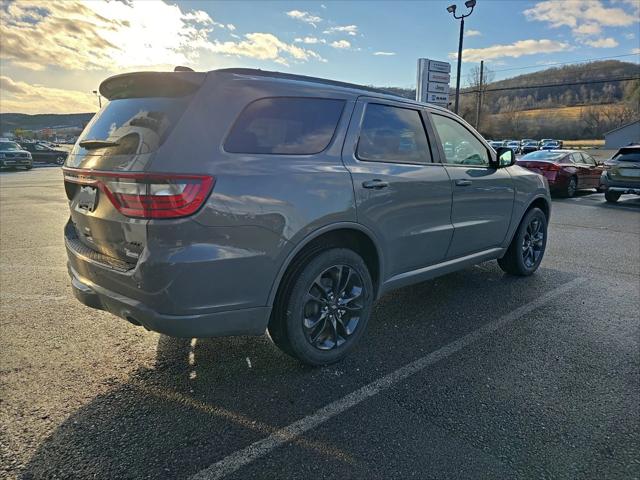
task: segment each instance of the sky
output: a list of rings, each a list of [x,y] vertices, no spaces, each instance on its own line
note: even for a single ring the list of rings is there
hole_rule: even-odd
[[[246,67],[289,72],[375,86],[415,87],[417,58],[422,57],[451,62],[454,78],[460,25],[445,8],[452,3],[458,4],[458,13],[468,12],[463,0],[391,1],[283,1],[57,0],[38,2],[0,0],[0,112],[47,113],[96,112],[98,101],[93,92],[105,78],[118,73],[143,70],[172,70],[178,64],[202,71],[231,67]],[[464,86],[467,72],[483,59],[498,79],[542,69],[548,64],[609,57],[635,62],[640,61],[640,0],[477,0],[477,6],[465,22],[462,82]]]

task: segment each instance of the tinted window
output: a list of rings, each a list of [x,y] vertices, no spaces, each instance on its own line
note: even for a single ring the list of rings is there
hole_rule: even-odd
[[[359,159],[370,161],[379,161],[413,163],[429,163],[431,159],[428,142],[419,112],[415,110],[378,104],[368,104],[366,109],[357,149],[357,155]]]
[[[141,139],[140,146],[140,151],[132,153],[148,153],[155,150],[164,142],[186,108],[191,97],[150,97],[146,98],[129,98],[110,101],[93,119],[82,134],[79,140],[107,140],[114,143],[114,146],[80,149],[86,154],[111,156],[123,153],[120,151],[116,153],[122,143],[130,143],[128,139],[133,134],[137,138]]]
[[[613,160],[625,162],[640,162],[640,150],[633,151],[633,150],[628,149],[618,152],[613,158]]]
[[[235,153],[272,154],[310,154],[319,153],[327,147],[335,131],[345,103],[343,100],[311,98],[282,98],[260,99],[248,105],[236,121],[224,145],[226,151]]]
[[[461,124],[451,118],[439,115],[432,115],[433,121],[443,147],[446,159],[446,163],[466,165],[489,165],[489,159],[488,152],[483,143]]]
[[[545,151],[536,151],[526,155],[521,158],[527,160],[557,160],[566,154],[560,153],[556,153]]]

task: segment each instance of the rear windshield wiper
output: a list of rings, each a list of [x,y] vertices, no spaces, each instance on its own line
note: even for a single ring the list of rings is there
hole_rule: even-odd
[[[120,144],[117,142],[107,140],[91,139],[87,139],[79,142],[79,146],[86,149],[94,149],[112,147],[117,146]]]

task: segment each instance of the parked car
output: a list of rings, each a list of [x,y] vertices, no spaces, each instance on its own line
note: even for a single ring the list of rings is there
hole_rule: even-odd
[[[505,146],[504,142],[502,141],[495,141],[495,140],[489,142],[490,146],[497,150],[497,149]]]
[[[523,156],[518,160],[517,164],[542,175],[547,179],[551,192],[571,198],[578,190],[595,188],[598,192],[600,188],[600,178],[604,167],[592,157],[582,152],[571,150],[540,150]]]
[[[605,194],[606,201],[613,203],[617,202],[622,194],[633,194],[640,195],[640,144],[634,144],[619,149],[613,157],[605,162],[600,182]]]
[[[544,142],[540,148],[540,150],[557,150],[562,148],[560,142],[555,140]]]
[[[529,142],[522,145],[521,144],[520,152],[523,156],[529,153],[534,152],[538,150],[538,144],[536,140]]]
[[[250,69],[227,69],[208,72],[147,72],[118,75],[102,82],[99,93],[110,100],[83,132],[62,170],[71,214],[64,232],[73,292],[83,304],[110,312],[131,322],[168,335],[186,337],[261,334],[268,330],[273,341],[287,353],[311,365],[327,364],[343,358],[362,338],[375,300],[386,292],[494,258],[511,275],[531,275],[539,266],[545,251],[551,202],[547,182],[537,174],[515,166],[511,149],[493,150],[469,124],[446,109],[401,98],[370,88],[322,79]],[[140,154],[139,143],[149,146]]]
[[[537,145],[537,141],[534,139],[521,139],[520,141],[520,145],[521,147],[525,145],[525,144],[532,143],[536,143]]]
[[[513,151],[514,155],[518,154],[520,151],[520,144],[519,142],[515,140],[512,140],[507,142],[506,147],[511,149]]]
[[[32,158],[30,153],[22,148],[18,143],[11,141],[0,141],[0,167],[5,168],[11,168],[22,167],[29,171],[32,167]]]
[[[546,143],[551,142],[556,140],[552,139],[541,139],[538,143],[538,144],[540,148]]]
[[[63,165],[69,153],[60,149],[55,149],[40,143],[24,143],[24,149],[30,152],[34,161],[38,161],[48,163],[53,163],[59,165]]]

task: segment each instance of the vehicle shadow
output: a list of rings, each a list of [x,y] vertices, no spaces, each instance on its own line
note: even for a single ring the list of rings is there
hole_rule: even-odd
[[[369,330],[361,346],[342,363],[322,368],[306,367],[279,351],[267,337],[238,337],[190,340],[159,336],[155,366],[139,368],[128,381],[97,397],[73,414],[40,445],[20,477],[25,479],[62,478],[184,478],[374,380],[477,329],[483,324],[573,279],[573,275],[549,269],[541,269],[538,275],[526,278],[507,277],[491,262],[427,282],[402,289],[385,296],[376,304]],[[352,458],[345,447],[316,442],[301,438],[292,442],[322,458],[343,462],[345,475],[361,460]]]

